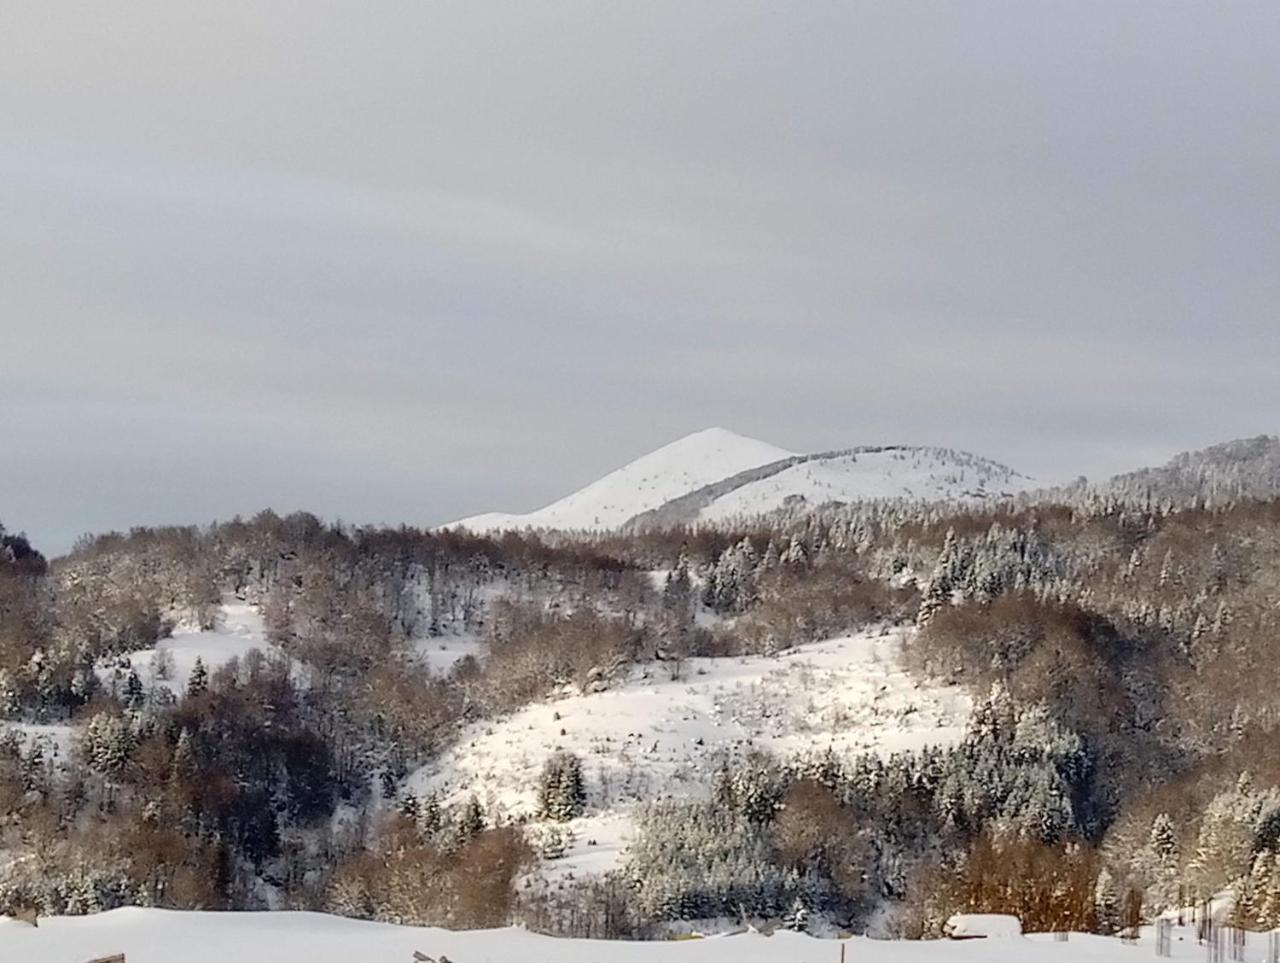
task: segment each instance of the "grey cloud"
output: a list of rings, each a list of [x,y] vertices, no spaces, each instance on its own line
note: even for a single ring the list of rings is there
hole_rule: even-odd
[[[0,44],[0,440],[23,466],[0,479],[0,519],[58,550],[84,529],[302,507],[353,520],[436,522],[488,508],[530,509],[663,442],[714,422],[799,450],[907,440],[965,446],[1043,476],[1099,475],[1227,437],[1275,430],[1280,417],[1280,271],[1280,11],[1274,4],[1130,3],[441,3],[133,0],[109,6],[16,4]]]

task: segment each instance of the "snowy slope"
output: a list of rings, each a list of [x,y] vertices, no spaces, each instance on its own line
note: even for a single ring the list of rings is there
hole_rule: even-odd
[[[129,963],[351,963],[358,961],[410,962],[417,951],[439,961],[444,956],[459,963],[794,963],[833,963],[841,959],[890,963],[1113,963],[1153,958],[1154,937],[1144,930],[1140,945],[1126,945],[1118,939],[1074,934],[1064,943],[1047,936],[991,940],[912,942],[852,938],[842,943],[784,931],[768,937],[758,933],[673,942],[613,942],[555,939],[516,928],[463,932],[373,923],[314,913],[177,912],[152,909],[126,908],[86,917],[41,918],[38,928],[0,919],[0,960],[11,963],[78,963],[108,954],[124,953]],[[1205,952],[1192,930],[1178,928],[1173,936],[1173,960],[1204,960]],[[1245,960],[1257,963],[1265,958],[1266,934],[1251,934]]]
[[[69,724],[46,724],[7,722],[0,722],[0,728],[19,733],[28,748],[36,744],[40,745],[47,760],[64,761],[71,758],[75,729]]]
[[[460,803],[473,793],[489,810],[517,818],[535,814],[537,780],[544,763],[558,749],[568,749],[582,758],[590,802],[589,814],[569,826],[577,839],[569,858],[552,869],[596,873],[614,866],[631,833],[630,811],[636,803],[660,798],[706,796],[721,760],[740,757],[754,747],[784,757],[833,751],[846,758],[866,753],[889,753],[957,743],[966,731],[972,704],[960,689],[922,685],[907,674],[899,660],[903,629],[807,644],[775,657],[689,659],[678,680],[672,680],[664,663],[638,668],[627,682],[604,692],[570,695],[530,706],[506,718],[472,724],[441,758],[410,776],[406,788],[417,795],[439,791],[448,802]]]
[[[522,515],[491,513],[462,520],[447,527],[464,527],[477,533],[504,529],[541,528],[569,530],[606,530],[619,527],[633,517],[714,482],[749,469],[792,457],[792,452],[718,428],[711,428],[688,436],[639,459],[575,493],[540,510]]]
[[[1271,499],[1280,496],[1280,437],[1259,436],[1254,438],[1233,440],[1198,451],[1181,453],[1161,467],[1149,467],[1114,477],[1093,488],[1101,494],[1134,500],[1170,501],[1180,503],[1196,499],[1208,499],[1212,504],[1240,498]]]
[[[215,628],[205,631],[189,626],[179,626],[170,637],[159,641],[155,647],[132,652],[122,657],[105,660],[95,668],[99,681],[108,692],[122,693],[130,667],[136,672],[145,687],[157,686],[168,689],[176,695],[184,691],[197,659],[201,659],[210,673],[234,659],[242,659],[254,649],[267,653],[273,648],[267,640],[264,619],[255,607],[229,597],[221,607]],[[47,758],[62,760],[70,758],[75,729],[69,724],[0,723],[0,728],[17,731],[29,742],[41,742]]]
[[[848,502],[863,500],[903,498],[928,501],[978,499],[1013,494],[1032,485],[1031,480],[1000,464],[961,452],[938,448],[916,447],[865,448],[819,456],[796,463],[766,477],[750,480],[714,498],[698,512],[696,521],[713,522],[770,512],[802,499],[811,508],[833,501]]]
[[[446,674],[453,669],[457,662],[467,657],[482,658],[487,650],[487,644],[474,634],[464,634],[415,639],[413,643],[417,654],[435,673]]]
[[[229,598],[222,606],[215,628],[208,630],[179,626],[170,637],[159,641],[155,647],[130,653],[126,660],[146,687],[156,684],[178,693],[184,689],[198,658],[210,672],[234,659],[242,659],[255,648],[265,654],[271,652],[262,615],[252,605]],[[99,666],[96,671],[103,686],[109,690],[122,686],[129,669],[115,659],[108,664]],[[167,678],[160,678],[156,668],[163,663],[168,665]]]
[[[705,658],[688,660],[678,680],[670,680],[663,664],[640,666],[626,683],[602,692],[570,695],[528,707],[502,720],[475,723],[442,759],[411,777],[410,788],[417,793],[436,788],[458,803],[474,792],[486,804],[512,815],[532,814],[537,777],[545,761],[558,747],[573,751],[583,758],[593,801],[598,808],[640,798],[702,792],[721,754],[740,754],[753,747],[784,755],[833,750],[847,756],[867,752],[889,753],[958,742],[967,725],[971,705],[960,689],[921,685],[902,668],[899,657],[903,629],[880,634],[870,633],[800,646],[777,657]]]
[[[815,508],[826,503],[898,498],[934,501],[976,500],[1013,494],[1034,487],[1032,480],[999,463],[961,451],[934,447],[893,446],[865,447],[802,456],[722,429],[708,429],[680,440],[642,458],[546,508],[524,515],[490,513],[452,523],[478,533],[509,529],[536,528],[588,531],[722,522],[774,512],[785,507]]]

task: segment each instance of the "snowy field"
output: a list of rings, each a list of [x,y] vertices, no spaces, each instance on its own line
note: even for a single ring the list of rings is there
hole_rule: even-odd
[[[559,748],[575,752],[583,759],[593,805],[600,807],[635,800],[700,792],[721,757],[740,756],[753,747],[784,756],[832,751],[846,757],[864,753],[887,753],[955,743],[963,737],[972,705],[961,689],[932,686],[915,681],[900,665],[901,630],[886,630],[800,646],[778,656],[688,660],[673,681],[664,662],[637,668],[625,683],[599,693],[566,696],[533,705],[501,720],[474,723],[441,759],[410,777],[410,790],[419,793],[434,789],[457,803],[471,794],[511,816],[532,813],[537,778],[546,759]]]
[[[81,963],[106,954],[125,953],[128,963],[409,963],[415,952],[454,963],[840,963],[842,942],[783,932],[768,936],[752,933],[701,940],[635,943],[551,939],[517,929],[459,932],[371,923],[310,913],[200,913],[128,908],[88,917],[42,919],[37,928],[0,919],[0,960],[4,963]],[[955,942],[875,941],[857,937],[843,941],[844,963],[964,963],[969,960],[996,963],[1068,963],[1078,961],[1127,963],[1156,958],[1150,933],[1136,945],[1126,945],[1114,938],[1073,935],[1064,943],[1047,936]],[[1205,952],[1189,930],[1174,933],[1174,960],[1204,960]],[[1260,963],[1265,957],[1266,937],[1255,936],[1246,953],[1246,963]]]
[[[47,724],[2,722],[0,726],[19,733],[23,736],[27,746],[40,745],[46,759],[56,761],[64,761],[71,757],[74,728],[68,724]]]
[[[178,694],[183,692],[198,657],[211,672],[235,658],[242,658],[254,649],[269,651],[271,647],[265,637],[265,626],[261,615],[253,606],[231,599],[221,607],[216,628],[206,631],[180,625],[170,637],[159,641],[155,647],[130,653],[122,659],[137,673],[146,688],[156,684]],[[70,724],[0,723],[0,726],[20,733],[29,743],[41,743],[47,758],[60,761],[70,758],[74,729]],[[100,683],[109,691],[122,691],[129,669],[117,659],[95,668]],[[8,962],[0,956],[0,963]]]
[[[242,659],[252,650],[270,651],[262,616],[253,606],[230,598],[222,607],[214,630],[202,630],[189,626],[178,626],[170,637],[159,641],[155,647],[137,651],[95,669],[101,684],[109,691],[122,691],[130,667],[137,673],[144,686],[158,685],[179,694],[184,690],[198,657],[210,672],[234,659]],[[44,747],[46,758],[64,760],[70,757],[74,728],[65,724],[1,723],[3,727],[20,732],[30,743],[38,742]],[[0,963],[8,962],[0,956]]]
[[[413,644],[417,654],[436,674],[447,674],[457,662],[466,657],[482,658],[487,651],[487,645],[474,635],[463,634],[459,635],[416,639]]]
[[[168,688],[176,694],[184,690],[198,658],[210,672],[234,659],[242,659],[254,649],[267,653],[272,648],[266,639],[266,628],[261,613],[252,605],[229,598],[221,608],[215,629],[203,630],[189,626],[178,626],[169,638],[160,640],[155,647],[132,652],[125,658],[147,688],[156,685]],[[98,667],[97,672],[104,688],[121,687],[128,669],[113,662],[109,665]]]
[[[433,790],[455,804],[474,794],[489,809],[515,818],[535,812],[537,780],[546,760],[559,748],[575,752],[583,761],[590,803],[587,815],[569,825],[576,839],[568,860],[555,864],[558,871],[599,872],[614,865],[630,831],[629,807],[641,800],[706,795],[720,761],[758,748],[784,757],[833,751],[845,758],[868,752],[882,754],[955,743],[963,737],[972,707],[962,690],[924,685],[911,678],[899,663],[903,630],[887,630],[800,646],[779,656],[689,660],[675,681],[664,663],[637,668],[626,682],[602,693],[565,696],[528,707],[504,719],[475,723],[443,757],[408,777],[407,789],[419,796]]]

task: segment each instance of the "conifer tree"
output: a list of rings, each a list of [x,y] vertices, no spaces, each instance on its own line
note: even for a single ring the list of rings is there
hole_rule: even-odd
[[[181,731],[175,746],[172,764],[171,779],[176,785],[185,785],[195,771],[195,757],[190,730],[184,726]]]
[[[432,837],[440,831],[443,826],[443,815],[437,792],[432,792],[418,801],[416,812],[416,824],[419,835],[428,839]]]
[[[187,697],[197,697],[208,690],[208,672],[202,659],[198,655],[188,681],[187,692]]]
[[[483,808],[477,798],[473,795],[468,800],[459,815],[456,826],[457,839],[459,843],[465,843],[480,835],[486,829],[486,822]]]
[[[142,683],[135,669],[131,667],[125,683],[124,698],[124,703],[127,708],[135,711],[141,709],[145,702],[145,694]]]
[[[539,780],[538,793],[538,816],[563,823],[575,818],[585,811],[586,794],[581,761],[575,754],[561,750],[547,760]]]
[[[790,910],[782,919],[783,925],[789,930],[796,932],[806,932],[809,921],[809,911],[803,900],[797,896]]]

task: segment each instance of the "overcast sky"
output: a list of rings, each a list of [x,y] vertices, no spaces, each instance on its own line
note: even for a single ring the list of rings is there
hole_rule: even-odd
[[[803,451],[877,443],[932,443],[971,449],[1047,479],[1105,475],[1219,440],[1280,430],[1280,3],[1143,2],[596,2],[169,0],[103,3],[0,2],[0,521],[58,552],[84,531],[302,508],[350,521],[434,524],[483,509],[530,510],[679,435],[714,424]]]

